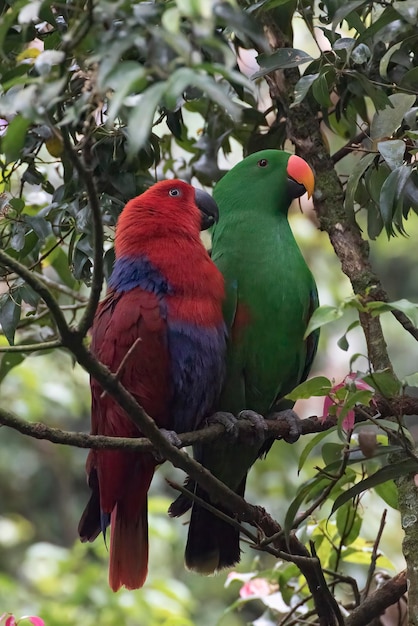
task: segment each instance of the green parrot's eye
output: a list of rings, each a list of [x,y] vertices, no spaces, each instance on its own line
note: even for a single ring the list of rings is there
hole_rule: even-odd
[[[262,168],[267,167],[268,163],[268,160],[266,159],[260,159],[257,164],[258,166]]]
[[[176,197],[181,195],[181,194],[180,190],[176,188],[173,188],[169,190],[169,195],[172,197]]]

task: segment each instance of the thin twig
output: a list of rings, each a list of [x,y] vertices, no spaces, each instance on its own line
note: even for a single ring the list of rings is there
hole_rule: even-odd
[[[363,599],[369,595],[370,587],[372,582],[376,567],[376,563],[378,558],[378,549],[383,532],[385,526],[387,513],[387,509],[384,509],[381,518],[378,532],[374,542],[373,547],[370,564],[369,568],[366,583],[362,595]]]
[[[62,347],[61,341],[57,340],[52,340],[39,343],[27,344],[22,344],[11,346],[0,346],[0,354],[15,353],[29,353],[33,352],[44,351],[58,348]]]

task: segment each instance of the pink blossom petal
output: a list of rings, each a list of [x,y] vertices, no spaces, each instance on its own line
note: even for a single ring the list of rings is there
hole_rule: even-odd
[[[12,615],[11,615],[6,619],[5,624],[5,626],[16,626],[16,621],[14,616]]]
[[[344,430],[350,431],[354,428],[355,420],[355,415],[354,410],[350,410],[347,414],[342,423],[342,426]]]
[[[326,419],[328,415],[329,411],[329,409],[332,405],[333,403],[330,397],[328,396],[326,396],[324,400],[323,409],[323,413],[320,419],[322,424]]]
[[[240,597],[244,599],[253,598],[261,598],[270,594],[272,589],[270,584],[265,579],[261,578],[253,578],[242,586],[240,590]]]
[[[45,623],[43,619],[37,616],[29,616],[29,622],[35,626],[45,626]]]

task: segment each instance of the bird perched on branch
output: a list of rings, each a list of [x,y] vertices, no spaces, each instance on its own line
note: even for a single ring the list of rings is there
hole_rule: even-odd
[[[140,196],[127,203],[117,223],[115,245],[116,258],[106,297],[99,306],[93,324],[91,349],[96,358],[111,370],[160,428],[183,432],[194,430],[213,409],[220,393],[224,370],[226,333],[222,313],[222,306],[225,294],[223,278],[200,241],[200,230],[209,226],[217,219],[217,205],[209,195],[180,180],[170,180],[157,183]],[[109,583],[114,592],[124,585],[128,589],[141,588],[147,576],[148,553],[147,494],[157,462],[153,454],[119,450],[91,450],[86,464],[92,494],[78,526],[81,541],[92,541],[111,524]],[[105,390],[92,377],[92,434],[122,437],[142,437],[139,429]]]
[[[293,199],[313,192],[314,176],[308,164],[300,157],[276,150],[266,150],[249,156],[235,166],[219,181],[214,190],[214,196],[219,208],[219,219],[213,230],[212,259],[224,276],[227,296],[224,308],[224,317],[230,334],[227,347],[226,381],[216,410],[237,414],[246,409],[264,415],[290,408],[292,403],[282,400],[284,396],[307,377],[316,351],[318,332],[304,338],[309,319],[318,302],[316,285],[294,238],[288,222],[288,209]],[[192,509],[185,560],[190,569],[207,574],[235,564],[240,560],[239,533],[237,529],[195,502]],[[247,472],[258,456],[268,451],[273,441],[262,437],[263,443],[259,441],[233,443],[225,437],[209,445],[198,444],[194,446],[195,457],[218,478],[240,495],[244,494]],[[181,515],[191,504],[181,495],[170,508],[171,516]],[[206,501],[216,506],[204,490],[190,481],[189,488]],[[231,516],[225,508],[217,507]]]

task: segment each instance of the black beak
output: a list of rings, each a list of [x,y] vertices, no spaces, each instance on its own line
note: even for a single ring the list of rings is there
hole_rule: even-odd
[[[219,212],[218,207],[215,201],[209,194],[204,191],[199,189],[195,189],[195,202],[201,213],[201,230],[205,230],[209,228],[215,224],[218,220],[219,216]]]
[[[288,177],[287,180],[287,188],[290,198],[293,199],[299,198],[305,194],[307,190],[303,184],[301,184],[292,178]]]

